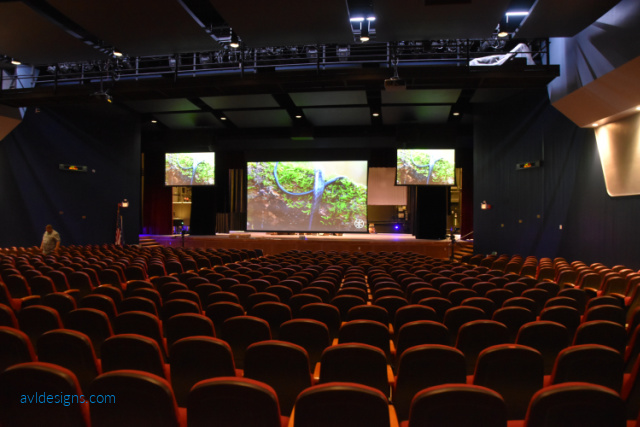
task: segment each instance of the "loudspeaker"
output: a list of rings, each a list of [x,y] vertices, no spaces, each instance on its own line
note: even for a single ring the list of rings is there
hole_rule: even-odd
[[[0,141],[3,139],[11,132],[20,124],[22,120],[19,109],[0,105]]]
[[[416,229],[414,233],[417,239],[422,239],[441,240],[446,238],[447,218],[447,201],[448,187],[442,186],[418,186],[416,193],[416,219],[415,223]]]

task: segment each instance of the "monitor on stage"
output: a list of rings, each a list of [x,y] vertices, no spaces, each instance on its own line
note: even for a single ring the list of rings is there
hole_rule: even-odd
[[[189,153],[165,153],[165,186],[211,186],[215,184],[215,152],[191,152]]]
[[[366,161],[311,161],[307,162],[247,162],[247,231],[325,232],[367,232],[367,181],[368,165]]]
[[[455,149],[397,149],[396,177],[396,185],[404,186],[417,185],[434,185],[451,186],[455,184]]]

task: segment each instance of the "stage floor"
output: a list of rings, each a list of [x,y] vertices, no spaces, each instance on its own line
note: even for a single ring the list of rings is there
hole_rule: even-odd
[[[414,235],[390,233],[371,234],[363,233],[345,233],[341,235],[277,235],[260,232],[231,232],[231,233],[206,236],[156,235],[141,235],[140,239],[149,238],[154,240],[163,246],[194,248],[247,249],[262,249],[265,255],[275,254],[293,250],[320,251],[380,252],[415,252],[436,258],[449,259],[451,255],[451,241],[447,239],[441,240],[416,239]]]

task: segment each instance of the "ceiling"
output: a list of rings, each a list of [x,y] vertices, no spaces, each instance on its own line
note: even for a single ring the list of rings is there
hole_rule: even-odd
[[[0,90],[0,104],[16,107],[104,102],[108,97],[120,107],[140,114],[145,126],[179,130],[200,128],[231,132],[242,130],[355,126],[395,126],[407,123],[428,124],[470,122],[474,103],[501,99],[528,88],[544,86],[560,73],[557,67],[548,64],[544,55],[545,44],[538,39],[576,34],[614,6],[620,0],[566,0],[560,6],[556,0],[327,0],[320,3],[309,0],[234,1],[222,0],[111,0],[90,1],[64,0],[0,0],[0,56],[6,60],[0,65],[5,77],[22,68],[7,64],[10,57],[37,68],[39,76],[32,85],[28,77]],[[467,59],[506,52],[518,42],[526,42],[535,55],[535,66],[515,59],[497,67],[470,67]],[[374,13],[376,20],[370,22],[371,42],[359,42],[360,24],[349,20],[363,13]],[[497,25],[511,32],[511,37],[501,42],[495,37]],[[530,11],[529,16],[505,20],[506,11]],[[241,49],[230,49],[231,29],[241,39]],[[405,84],[385,88],[385,81],[396,75]],[[122,58],[113,58],[114,49],[125,53]]]

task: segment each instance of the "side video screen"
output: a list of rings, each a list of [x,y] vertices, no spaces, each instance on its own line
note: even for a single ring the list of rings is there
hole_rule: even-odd
[[[318,161],[316,162],[248,162],[247,167],[247,231],[332,232],[367,232],[367,177],[368,165],[366,161]]]
[[[165,153],[165,186],[209,186],[215,184],[215,153],[211,152],[194,152],[190,153]]]
[[[451,186],[455,184],[455,150],[451,149],[397,149],[396,185],[438,185]]]

